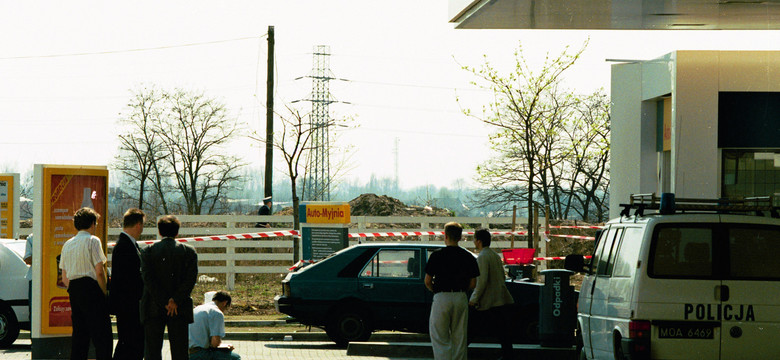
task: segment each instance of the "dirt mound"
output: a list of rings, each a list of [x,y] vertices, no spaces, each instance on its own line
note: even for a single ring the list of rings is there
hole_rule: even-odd
[[[351,216],[435,216],[439,217],[444,216],[453,216],[452,212],[447,209],[425,206],[407,205],[397,199],[385,195],[367,194],[363,194],[349,202],[351,212]],[[286,207],[275,214],[278,215],[293,215],[292,207]]]
[[[451,216],[450,210],[431,207],[426,207],[410,205],[406,205],[399,200],[385,195],[367,194],[363,194],[349,202],[352,216]]]

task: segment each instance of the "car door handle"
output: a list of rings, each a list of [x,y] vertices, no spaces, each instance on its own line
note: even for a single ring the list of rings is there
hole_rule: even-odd
[[[365,289],[373,289],[374,287],[373,283],[363,283],[362,286]]]

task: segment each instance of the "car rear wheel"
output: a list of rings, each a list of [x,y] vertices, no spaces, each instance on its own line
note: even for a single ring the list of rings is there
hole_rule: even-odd
[[[19,323],[12,309],[4,303],[0,303],[0,348],[7,348],[16,340],[19,334]]]
[[[337,311],[325,328],[328,337],[339,346],[344,347],[350,342],[363,341],[368,340],[371,335],[371,329],[365,312],[353,309],[342,309]]]

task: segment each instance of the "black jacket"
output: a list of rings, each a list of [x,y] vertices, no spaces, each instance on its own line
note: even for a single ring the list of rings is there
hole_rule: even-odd
[[[177,305],[178,318],[189,323],[193,323],[193,303],[190,296],[197,279],[198,269],[196,252],[192,246],[177,242],[172,238],[165,238],[160,241],[144,249],[141,253],[141,271],[144,284],[144,289],[141,301],[141,317],[142,321],[147,319],[165,317],[167,312],[165,308],[169,299],[173,298]]]
[[[122,231],[112,253],[111,280],[109,288],[109,297],[111,313],[116,314],[122,312],[130,307],[135,307],[135,312],[137,312],[143,291],[143,283],[141,272],[140,251],[128,236]]]

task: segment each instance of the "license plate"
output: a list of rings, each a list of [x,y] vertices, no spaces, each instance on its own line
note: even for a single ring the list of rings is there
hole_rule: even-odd
[[[659,338],[670,339],[714,339],[714,326],[703,324],[679,324],[667,325],[658,325],[658,330]]]

